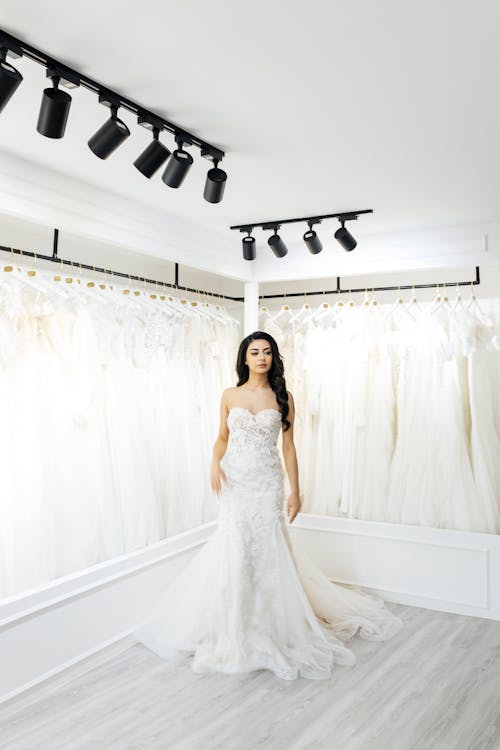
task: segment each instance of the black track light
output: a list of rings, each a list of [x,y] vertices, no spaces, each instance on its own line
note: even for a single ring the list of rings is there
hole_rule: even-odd
[[[229,226],[231,230],[237,230],[250,233],[256,227],[260,227],[264,230],[273,230],[274,234],[268,239],[268,243],[277,257],[284,257],[288,251],[286,246],[277,233],[278,229],[284,224],[301,223],[307,223],[310,229],[303,234],[303,239],[310,252],[314,254],[320,253],[323,248],[322,244],[317,234],[313,229],[313,225],[322,223],[326,219],[337,218],[341,226],[335,233],[335,238],[347,252],[357,247],[357,241],[345,227],[345,222],[355,220],[361,215],[373,213],[373,208],[364,210],[309,216],[303,216],[299,218],[294,218],[267,220],[263,222],[255,222]]]
[[[167,185],[173,188],[180,187],[193,163],[193,157],[183,149],[184,139],[176,138],[179,147],[173,152],[162,175],[162,181]]]
[[[64,136],[67,121],[71,104],[72,98],[68,93],[63,91],[58,88],[60,76],[54,74],[52,77],[53,88],[48,88],[44,89],[36,128],[39,133],[49,138],[58,139]]]
[[[268,243],[276,257],[280,258],[283,257],[287,254],[288,250],[285,244],[281,238],[277,233],[277,228],[274,229],[274,234],[269,237]]]
[[[323,248],[322,244],[316,232],[312,228],[314,222],[308,222],[309,226],[309,230],[304,233],[303,239],[311,254],[317,254],[321,252]]]
[[[248,230],[248,236],[242,238],[242,242],[243,256],[245,260],[251,261],[255,259],[256,255],[255,239]]]
[[[111,105],[111,116],[88,141],[88,145],[95,155],[102,159],[108,158],[115,149],[123,143],[130,134],[130,130],[124,122],[117,117],[118,105]]]
[[[357,246],[357,242],[350,232],[345,228],[344,223],[345,219],[340,219],[341,223],[341,227],[336,231],[334,237],[346,251],[351,251]]]
[[[157,170],[158,170],[171,154],[170,150],[162,143],[159,140],[159,128],[153,127],[153,140],[134,162],[134,166],[145,176],[150,179]]]
[[[218,160],[214,158],[214,167],[208,171],[205,184],[204,193],[204,197],[208,202],[213,203],[221,202],[223,196],[227,178],[226,172],[218,167]]]
[[[13,67],[10,63],[6,62],[6,57],[7,49],[3,46],[0,50],[0,112],[2,111],[24,78],[19,71]]]

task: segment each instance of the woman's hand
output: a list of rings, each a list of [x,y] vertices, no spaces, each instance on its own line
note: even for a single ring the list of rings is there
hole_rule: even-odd
[[[294,519],[299,512],[301,508],[301,502],[300,497],[298,492],[292,492],[289,496],[287,500],[287,508],[289,523],[292,523]]]
[[[211,467],[211,485],[213,490],[216,494],[220,494],[222,490],[221,479],[225,482],[227,481],[226,475],[224,471],[221,467],[219,461],[213,459]]]

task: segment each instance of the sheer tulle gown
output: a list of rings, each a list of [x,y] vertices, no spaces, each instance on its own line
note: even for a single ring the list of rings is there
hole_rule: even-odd
[[[243,407],[233,407],[228,414],[229,440],[221,465],[227,477],[221,493],[217,528],[202,548],[164,591],[145,621],[134,633],[138,640],[166,660],[177,662],[192,656],[191,669],[198,673],[212,672],[239,673],[268,668],[279,678],[290,680],[297,678],[325,679],[331,675],[335,663],[349,665],[355,664],[355,654],[343,644],[358,632],[364,639],[383,641],[398,633],[403,622],[387,609],[382,599],[358,589],[345,587],[331,582],[290,536],[285,508],[284,471],[277,446],[282,414],[276,409],[268,408],[254,414]]]

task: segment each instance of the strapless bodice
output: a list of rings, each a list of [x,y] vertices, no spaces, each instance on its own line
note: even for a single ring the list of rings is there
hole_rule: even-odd
[[[254,413],[243,407],[232,407],[229,412],[227,422],[229,430],[229,436],[227,448],[222,460],[221,465],[226,471],[247,481],[249,474],[257,472],[262,476],[262,471],[271,470],[272,477],[281,480],[283,469],[277,445],[278,438],[281,427],[281,413],[276,409],[270,408]]]
[[[281,412],[273,408],[264,409],[254,414],[246,408],[240,407],[232,407],[229,412],[227,420],[230,433],[230,439],[234,442],[240,442],[242,439],[246,444],[250,443],[254,443],[258,446],[267,447],[276,447],[277,440],[281,426]]]

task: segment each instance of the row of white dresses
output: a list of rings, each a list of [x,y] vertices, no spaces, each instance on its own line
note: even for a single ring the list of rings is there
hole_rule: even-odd
[[[261,315],[260,325],[277,339],[284,358],[287,386],[295,397],[297,416],[296,438],[304,512],[362,519],[494,533],[500,533],[500,341],[497,310],[494,301],[477,303],[443,301],[436,303],[406,305],[345,305],[328,310],[321,318],[294,318],[298,310],[278,315],[267,312]]]
[[[3,275],[0,285],[0,597],[6,597],[143,546],[215,518],[216,500],[208,482],[212,444],[218,428],[219,393],[234,382],[233,372],[239,338],[239,322],[221,309],[219,321],[188,304],[170,306],[146,293],[123,295],[120,288],[97,290],[70,288],[49,280],[38,288],[19,275]]]

